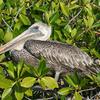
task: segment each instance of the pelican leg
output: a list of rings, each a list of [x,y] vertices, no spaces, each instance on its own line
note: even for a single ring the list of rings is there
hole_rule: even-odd
[[[55,74],[55,80],[58,81],[59,79],[60,74],[61,72],[60,71],[56,71]]]

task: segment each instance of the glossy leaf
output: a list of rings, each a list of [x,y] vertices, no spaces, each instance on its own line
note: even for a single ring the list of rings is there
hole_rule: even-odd
[[[11,76],[13,79],[15,77],[14,72],[15,69],[13,68],[15,67],[11,61],[3,63],[2,64],[4,65],[8,68],[7,71],[10,77]]]
[[[28,88],[33,86],[36,81],[36,78],[32,77],[25,77],[20,84],[21,84],[22,87]]]
[[[30,89],[26,90],[25,94],[28,96],[32,96],[33,95],[32,90],[33,89]]]
[[[68,17],[69,15],[69,8],[62,2],[60,2],[60,6],[63,14]]]
[[[39,75],[41,75],[45,73],[46,65],[46,63],[44,59],[41,59],[39,64],[38,71]]]
[[[73,81],[70,76],[67,75],[65,78],[66,82],[70,85],[76,88],[77,86]]]
[[[19,16],[21,21],[22,21],[24,25],[30,25],[31,23],[28,17],[24,15],[20,14],[22,15]]]
[[[71,93],[73,89],[69,87],[65,87],[67,88],[63,88],[58,91],[58,94],[62,95],[66,95],[66,96]]]
[[[71,35],[73,38],[76,34],[77,33],[77,29],[75,28],[71,31]]]
[[[0,88],[5,89],[10,88],[8,87],[12,87],[13,83],[14,82],[9,79],[7,79],[2,76],[2,78],[0,75]]]
[[[91,50],[91,54],[93,54],[98,58],[100,58],[100,54],[95,50],[95,48]]]
[[[50,23],[55,23],[59,16],[59,14],[60,13],[56,12],[50,17]]]
[[[3,40],[4,36],[4,32],[0,27],[0,41]]]
[[[19,78],[23,69],[23,61],[20,61],[17,66],[17,74],[18,78]]]
[[[74,97],[75,95],[75,100],[82,100],[82,96],[77,92],[75,92]]]
[[[15,90],[15,96],[17,100],[22,100],[24,96],[24,92],[22,90],[21,92],[21,87],[17,87],[17,90]]]
[[[12,90],[12,88],[7,88],[9,89],[5,89],[2,95],[2,100],[3,100],[8,96],[11,94]]]
[[[0,0],[0,6],[3,2],[3,0]]]
[[[4,39],[4,40],[6,43],[13,39],[13,35],[12,32],[7,32],[6,34],[5,32]]]
[[[89,28],[91,28],[94,22],[94,18],[89,16],[88,17],[88,24]]]
[[[0,63],[5,57],[5,55],[3,54],[1,55],[0,56]]]
[[[42,86],[42,87],[46,89],[47,87],[47,89],[51,89],[58,88],[58,85],[55,79],[51,77],[43,77],[42,79],[41,77],[40,83]]]

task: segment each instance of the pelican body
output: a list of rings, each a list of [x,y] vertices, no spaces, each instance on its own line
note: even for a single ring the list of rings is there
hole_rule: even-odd
[[[0,47],[0,54],[4,53],[10,50],[14,60],[17,61],[19,61],[19,59],[23,59],[24,60],[26,64],[35,65],[37,65],[40,58],[42,55],[46,60],[46,61],[50,68],[54,69],[56,73],[55,78],[57,81],[59,77],[59,74],[63,72],[68,72],[66,71],[77,69],[83,71],[85,73],[94,73],[98,71],[98,70],[93,67],[92,68],[93,62],[93,61],[90,56],[86,53],[82,51],[78,48],[74,46],[72,46],[66,43],[63,43],[51,41],[45,41],[50,37],[51,33],[51,27],[43,23],[35,23],[24,32],[13,40],[3,46]]]
[[[89,73],[90,71],[88,70],[91,70],[86,67],[93,65],[91,64],[93,64],[93,60],[91,58],[87,53],[83,52],[78,48],[74,46],[68,44],[57,42],[51,41],[47,41],[33,40],[29,40],[25,42],[24,48],[29,52],[31,52],[29,53],[38,59],[42,57],[44,57],[45,58],[47,63],[52,66],[49,67],[52,67],[57,73],[57,71],[59,72],[63,72],[70,68],[70,69],[75,70],[73,69],[78,69],[85,72]]]

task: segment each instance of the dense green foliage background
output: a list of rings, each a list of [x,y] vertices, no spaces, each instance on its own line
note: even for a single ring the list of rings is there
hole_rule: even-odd
[[[56,40],[77,46],[84,51],[86,51],[91,57],[100,59],[100,0],[0,0],[0,43],[1,45],[11,40],[25,30],[32,24],[38,21],[41,21],[48,24],[52,26],[52,33],[51,40]],[[41,76],[43,78],[38,81],[38,83],[43,87],[53,89],[58,87],[58,86],[54,79],[50,77],[47,77],[43,70],[42,70],[44,67],[47,73],[47,69],[45,67],[45,62],[40,63],[39,69],[33,70],[34,74],[35,72],[37,73],[42,72],[42,74],[34,75],[32,77],[32,73],[30,71],[29,67],[21,63],[21,62],[17,65],[10,61],[3,62],[3,59],[7,57],[8,55],[5,56],[3,53],[1,56],[0,54],[0,65],[5,67],[1,67],[0,68],[0,84],[1,92],[0,90],[2,100],[13,100],[18,99],[16,100],[21,100],[22,98],[26,99],[33,98],[34,100],[34,90],[32,93],[32,85],[36,82],[36,78]],[[75,97],[75,100],[82,100],[82,96],[83,97],[89,96],[81,92],[83,90],[89,88],[99,87],[100,81],[100,74],[96,74],[98,75],[94,77],[94,80],[90,75],[90,80],[89,78],[77,75],[77,73],[72,74],[74,75],[67,75],[65,79],[68,84],[65,87],[67,88],[59,88],[56,92],[56,97],[54,95],[50,95],[46,96],[41,93],[37,93],[38,96],[35,98],[42,97],[47,97],[54,96],[55,98],[59,98],[63,100],[65,99],[68,94],[71,94],[71,97]],[[6,76],[3,72],[4,68],[8,72]],[[27,83],[27,81],[30,81],[31,79],[31,83]],[[42,81],[43,83],[44,81],[45,85],[43,85]],[[28,74],[23,74],[25,72]],[[49,86],[47,85],[50,82]],[[61,96],[61,95],[65,95],[66,96]],[[46,82],[44,80],[48,80]],[[19,82],[22,81],[22,83]],[[7,83],[9,84],[4,84]],[[42,91],[45,94],[44,92]]]

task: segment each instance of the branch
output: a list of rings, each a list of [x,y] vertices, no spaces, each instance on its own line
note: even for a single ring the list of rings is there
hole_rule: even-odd
[[[3,17],[2,18],[2,19],[6,26],[12,31],[13,31],[11,26],[7,23]],[[2,14],[1,14],[2,16],[4,15]]]
[[[90,2],[91,5],[99,9],[100,11],[100,6],[95,5],[97,4],[91,3]]]
[[[82,10],[82,8],[71,20],[70,19],[68,23],[65,27],[65,28],[75,19],[78,17]]]
[[[78,92],[81,93],[83,92],[95,90],[97,87],[93,87],[95,88],[85,89]]]
[[[17,18],[24,6],[24,3],[23,5],[18,11],[16,14],[16,16],[15,16],[13,21],[11,27],[13,26],[15,21],[16,21]]]

